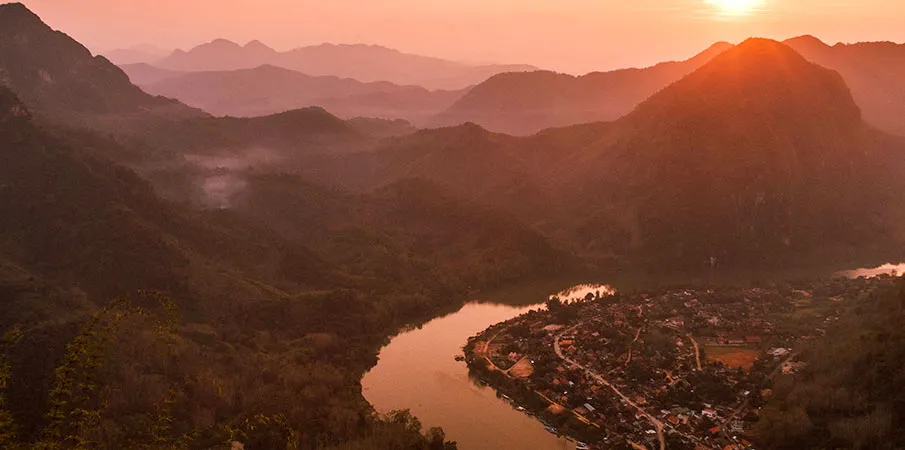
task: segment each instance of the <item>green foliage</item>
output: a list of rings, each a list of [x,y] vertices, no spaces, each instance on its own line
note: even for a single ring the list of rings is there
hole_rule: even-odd
[[[905,401],[902,389],[897,389],[905,380],[901,367],[905,362],[905,333],[901,326],[904,316],[900,306],[901,278],[895,288],[882,289],[857,300],[828,332],[826,337],[811,348],[805,357],[808,367],[798,375],[781,377],[775,382],[774,394],[763,409],[756,430],[759,439],[770,448],[852,448],[860,449],[896,447],[905,441],[905,415],[900,407]]]
[[[17,343],[22,337],[22,331],[17,328],[12,328],[5,332],[0,340],[0,446],[7,447],[11,447],[16,443],[17,437],[17,426],[13,417],[7,409],[7,392],[12,374],[9,360],[7,354],[8,347]]]

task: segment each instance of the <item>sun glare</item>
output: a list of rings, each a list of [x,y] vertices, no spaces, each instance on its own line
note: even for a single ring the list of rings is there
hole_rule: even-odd
[[[708,3],[719,9],[722,14],[739,15],[748,14],[753,12],[763,5],[764,0],[708,0]]]

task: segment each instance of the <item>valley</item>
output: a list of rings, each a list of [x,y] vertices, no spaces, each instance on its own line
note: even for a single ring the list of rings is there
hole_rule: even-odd
[[[499,62],[524,55],[499,53],[488,44],[527,45],[504,37],[476,44],[473,35],[506,27],[434,25],[398,47],[414,49],[437,33],[457,32],[453,44],[485,49],[465,63],[372,44],[330,44],[337,38],[364,40],[352,23],[358,8],[350,1],[341,17],[313,20],[336,4],[300,12],[293,3],[212,8],[203,2],[166,16],[167,3],[122,3],[108,8],[39,1],[0,4],[0,399],[0,447],[12,449],[389,450],[665,448],[896,448],[904,445],[900,394],[887,387],[902,382],[904,281],[884,274],[902,265],[856,270],[843,279],[828,276],[838,268],[868,267],[905,258],[905,138],[900,127],[902,46],[890,43],[828,44],[809,36],[784,41],[762,38],[716,43],[689,59],[578,76]],[[100,35],[127,34],[161,20],[160,43],[100,54],[92,51]],[[284,43],[280,50],[248,38],[267,12],[281,15],[257,32]],[[404,33],[412,24],[392,21],[436,6],[426,2],[388,20],[382,29]],[[193,29],[241,9],[248,15],[196,33]],[[375,22],[387,6],[373,2],[365,8]],[[208,43],[169,53],[176,41]],[[610,284],[582,285],[548,296],[583,279]],[[656,58],[682,56],[676,47]]]

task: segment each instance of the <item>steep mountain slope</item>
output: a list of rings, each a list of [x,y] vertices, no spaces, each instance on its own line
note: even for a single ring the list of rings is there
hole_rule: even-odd
[[[93,56],[86,48],[63,33],[52,30],[21,3],[0,4],[0,83],[16,92],[35,114],[63,122],[76,123],[114,117],[149,118],[179,118],[201,116],[201,112],[187,107],[176,101],[149,95],[130,83],[128,77],[118,68],[103,57]]]
[[[519,215],[545,233],[589,255],[614,254],[636,259],[696,267],[710,263],[740,266],[779,263],[820,253],[843,259],[888,250],[890,242],[901,242],[902,181],[905,177],[905,148],[901,140],[876,131],[862,121],[859,110],[840,75],[811,63],[786,46],[773,41],[753,39],[731,49],[638,106],[634,112],[615,122],[548,130],[529,138],[508,138],[474,131],[475,126],[425,132],[399,141],[375,154],[369,174],[377,174],[374,185],[410,173],[420,173],[476,200],[489,202]]]
[[[721,55],[697,71],[643,103],[619,124],[624,131],[601,157],[600,164],[614,164],[611,178],[600,182],[625,186],[627,199],[635,206],[643,244],[681,259],[690,256],[703,260],[707,253],[723,261],[805,252],[833,244],[853,248],[872,242],[877,244],[891,238],[890,222],[883,222],[879,215],[889,212],[885,190],[894,187],[895,175],[902,175],[902,153],[887,152],[878,142],[886,138],[871,131],[861,119],[860,112],[840,75],[812,64],[786,46],[772,41],[752,39]]]
[[[840,73],[850,88],[855,99],[863,111],[865,120],[887,132],[905,136],[905,44],[897,44],[889,42],[870,42],[851,44],[838,44],[830,46],[811,36],[803,36],[785,41],[788,45],[811,61]]]
[[[275,430],[263,423],[244,428],[241,440],[267,447],[302,441],[309,447],[367,436],[383,423],[371,416],[357,384],[388,334],[411,321],[457,305],[466,291],[549,271],[550,263],[563,268],[563,254],[552,249],[544,238],[506,217],[475,209],[427,185],[401,186],[368,198],[330,192],[267,171],[248,170],[248,187],[228,209],[188,209],[160,200],[150,186],[128,170],[92,156],[82,149],[83,136],[61,129],[52,134],[34,124],[26,107],[7,89],[0,87],[0,141],[7,143],[0,152],[0,286],[5,308],[0,318],[0,357],[4,363],[3,428],[17,431],[0,437],[3,448],[26,448],[87,442],[96,447],[122,447],[149,442],[208,447],[229,437],[227,425],[277,414],[283,424]],[[312,112],[323,117],[311,126],[345,132],[346,123],[323,112]],[[199,170],[224,175],[246,170],[235,164],[213,164]],[[148,427],[160,418],[160,404],[166,404],[167,430],[150,433]],[[306,401],[279,401],[302,391]],[[266,117],[280,127],[296,122]],[[88,410],[97,421],[81,421]]]
[[[493,77],[473,88],[449,109],[435,119],[435,125],[453,125],[466,122],[474,122],[493,131],[520,135],[531,134],[546,128],[565,126],[582,123],[614,120],[628,113],[639,103],[657,91],[695,70],[732,45],[725,43],[718,43],[696,56],[683,62],[670,62],[643,69],[627,69],[608,72],[597,72],[578,77],[550,72],[505,73]]]
[[[240,69],[248,69],[268,64],[300,72],[313,76],[336,76],[342,78],[351,78],[363,82],[385,81],[400,85],[416,85],[431,89],[458,90],[480,82],[495,74],[505,72],[535,70],[534,67],[522,65],[468,65],[436,58],[402,53],[396,50],[374,45],[341,45],[327,44],[298,48],[285,52],[277,52],[256,41],[243,47],[222,38],[186,51],[178,50],[168,57],[154,64],[165,69],[184,71],[226,71]]]
[[[347,118],[357,117],[400,118],[415,122],[422,122],[447,108],[463,94],[459,91],[432,91],[416,86],[400,86],[386,82],[363,83],[352,79],[345,79],[329,76],[314,77],[290,70],[268,65],[232,71],[195,72],[182,74],[161,69],[155,72],[144,66],[124,66],[133,81],[148,92],[177,99],[215,115],[256,116],[277,113],[309,106],[320,106],[339,116]]]

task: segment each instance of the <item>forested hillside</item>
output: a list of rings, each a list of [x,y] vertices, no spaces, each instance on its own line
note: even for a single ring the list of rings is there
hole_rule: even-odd
[[[905,395],[899,387],[905,380],[905,374],[901,369],[905,361],[905,335],[902,325],[905,314],[905,278],[901,278],[895,289],[879,291],[859,299],[828,331],[825,337],[811,347],[803,356],[809,366],[798,375],[783,375],[777,381],[771,397],[762,411],[755,433],[765,447],[786,449],[821,448],[888,449],[905,446],[905,416],[903,410]]]
[[[0,290],[8,303],[3,316],[4,344],[2,424],[3,446],[124,447],[151,442],[178,448],[208,448],[235,439],[259,449],[280,446],[315,448],[359,440],[384,448],[428,448],[429,440],[418,435],[410,417],[396,415],[384,420],[372,417],[357,385],[362,373],[375,362],[376,348],[399,327],[462,303],[465,292],[543,270],[559,256],[527,229],[499,243],[494,237],[510,231],[505,220],[485,218],[464,206],[462,213],[446,212],[456,202],[421,186],[391,188],[370,201],[365,208],[387,214],[361,222],[362,212],[329,195],[307,197],[327,203],[323,209],[307,210],[317,218],[338,210],[347,221],[330,222],[328,246],[314,249],[305,247],[317,239],[293,239],[269,230],[281,228],[266,215],[270,206],[258,203],[262,217],[252,221],[242,210],[189,210],[158,199],[149,185],[130,172],[93,155],[117,150],[80,149],[81,136],[57,129],[52,135],[34,124],[26,107],[9,90],[0,90],[0,136],[10,144],[2,153],[0,200],[4,213],[0,222]],[[431,226],[454,218],[449,234],[438,240],[428,233],[400,233],[397,227]],[[252,192],[280,191],[280,178],[262,177]],[[282,217],[292,227],[303,227],[302,217]],[[513,272],[496,274],[486,269],[499,265]],[[92,138],[86,146],[118,144]],[[300,207],[290,195],[280,207]]]

